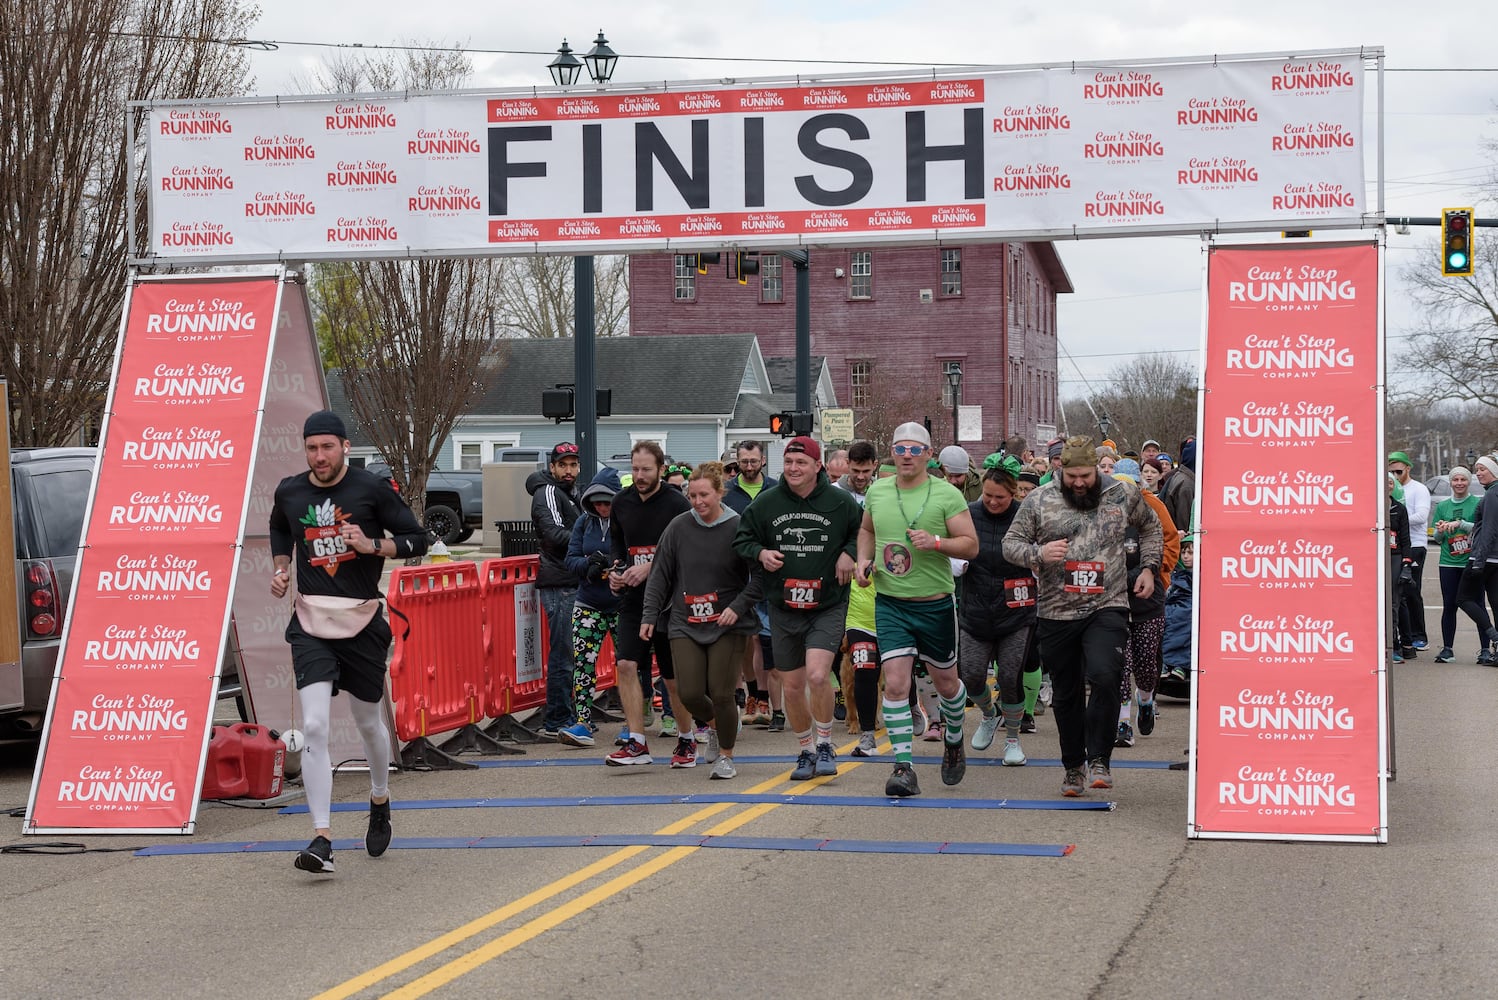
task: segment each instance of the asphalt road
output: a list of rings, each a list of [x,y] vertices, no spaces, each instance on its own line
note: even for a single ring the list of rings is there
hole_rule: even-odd
[[[873,998],[920,995],[1133,998],[1245,995],[1268,997],[1459,997],[1491,995],[1498,971],[1490,930],[1498,916],[1494,836],[1498,794],[1485,769],[1497,742],[1492,717],[1498,670],[1475,666],[1472,627],[1463,626],[1455,664],[1436,666],[1427,654],[1396,668],[1397,780],[1389,784],[1391,839],[1387,846],[1186,840],[1186,772],[1121,764],[1181,760],[1189,722],[1185,702],[1166,703],[1156,733],[1115,754],[1116,790],[1087,797],[1117,803],[1112,811],[992,808],[995,799],[1061,803],[1052,716],[1024,744],[1033,761],[1023,769],[974,764],[960,787],[942,787],[934,764],[918,764],[925,805],[989,801],[989,808],[929,808],[856,803],[852,797],[880,797],[891,760],[843,760],[836,779],[789,783],[790,735],[746,730],[738,755],[779,755],[780,762],[741,763],[736,781],[709,782],[707,769],[604,768],[603,753],[542,744],[498,768],[392,775],[393,798],[404,807],[444,802],[449,808],[397,808],[394,847],[377,861],[362,852],[363,813],[334,813],[337,875],[317,878],[291,868],[291,854],[311,836],[306,815],[204,804],[195,837],[21,837],[19,817],[0,818],[0,844],[77,843],[88,853],[0,855],[6,929],[0,949],[0,997],[404,996],[473,997],[819,996]],[[1065,857],[791,851],[767,839],[730,847],[574,846],[412,848],[411,840],[642,835],[646,834],[886,842],[1073,846]],[[502,805],[496,799],[773,792],[820,802]],[[0,748],[0,806],[24,806],[34,755],[24,747]],[[141,857],[121,848],[280,842],[279,851]],[[336,779],[335,802],[360,803],[368,779],[352,773]]]

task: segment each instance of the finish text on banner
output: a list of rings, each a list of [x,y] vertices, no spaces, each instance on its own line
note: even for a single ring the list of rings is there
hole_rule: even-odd
[[[211,720],[280,282],[276,277],[259,276],[211,280],[138,280],[130,292],[90,508],[24,832],[191,832],[201,768]]]
[[[1189,831],[1193,836],[1386,840],[1384,687],[1381,608],[1386,608],[1383,537],[1377,532],[1385,499],[1380,446],[1379,253],[1376,246],[1213,248],[1208,261],[1208,315],[1198,492],[1197,611]]]

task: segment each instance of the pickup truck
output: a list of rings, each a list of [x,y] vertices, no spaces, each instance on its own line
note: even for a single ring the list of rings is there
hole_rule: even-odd
[[[442,471],[434,470],[429,473],[426,489],[426,504],[423,520],[424,526],[448,546],[465,541],[482,527],[482,503],[483,493],[482,472],[477,470]],[[374,473],[389,479],[399,493],[400,487],[387,463],[370,463],[364,467]]]

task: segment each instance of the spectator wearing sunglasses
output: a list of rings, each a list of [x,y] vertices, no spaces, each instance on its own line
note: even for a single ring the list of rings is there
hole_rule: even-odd
[[[560,442],[550,450],[548,469],[528,477],[527,486],[532,498],[531,518],[539,539],[540,563],[536,582],[549,633],[549,651],[547,665],[547,699],[542,718],[542,734],[557,739],[560,730],[574,722],[572,644],[572,615],[578,587],[578,577],[567,568],[565,562],[573,525],[580,515],[573,491],[581,467],[576,443]]]

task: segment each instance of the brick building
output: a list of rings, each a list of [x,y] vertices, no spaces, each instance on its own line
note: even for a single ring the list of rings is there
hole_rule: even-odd
[[[1074,289],[1051,243],[1002,243],[945,248],[812,249],[810,271],[812,354],[825,356],[839,403],[857,410],[860,436],[883,427],[877,398],[896,399],[904,417],[930,416],[936,438],[951,440],[951,395],[945,371],[954,364],[962,373],[959,403],[982,405],[983,441],[969,444],[969,450],[982,454],[1008,434],[1022,434],[1034,442],[1058,420],[1056,296]],[[698,274],[692,255],[643,254],[630,257],[630,311],[632,336],[754,332],[766,357],[794,355],[795,268],[776,254],[760,255],[760,273],[745,286],[725,276],[725,263]]]

